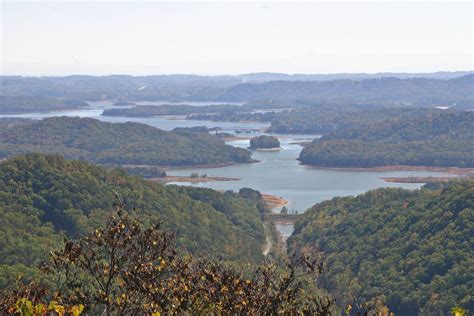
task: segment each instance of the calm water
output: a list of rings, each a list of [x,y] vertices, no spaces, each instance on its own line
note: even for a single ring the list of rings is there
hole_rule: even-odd
[[[283,149],[277,152],[253,152],[253,158],[262,161],[259,163],[235,165],[221,168],[205,168],[174,170],[167,172],[171,175],[189,175],[194,172],[214,176],[242,178],[238,181],[198,183],[193,185],[221,190],[237,190],[243,187],[250,187],[265,193],[283,197],[289,201],[288,209],[303,212],[308,208],[318,202],[338,196],[356,195],[377,187],[389,187],[420,188],[420,184],[401,184],[384,182],[380,177],[404,176],[442,176],[443,174],[432,172],[366,172],[323,170],[301,165],[296,159],[303,147],[291,143],[311,140],[319,136],[313,135],[296,135],[286,136],[278,135]],[[268,126],[268,124],[260,123],[242,123],[199,121],[190,121],[182,119],[170,119],[159,117],[143,118],[109,117],[100,116],[104,109],[115,108],[110,102],[90,102],[91,108],[82,110],[58,111],[43,113],[33,113],[17,115],[1,115],[0,117],[18,117],[38,119],[60,115],[70,116],[89,117],[110,122],[125,122],[130,121],[144,123],[165,130],[170,130],[176,127],[187,127],[205,125],[209,127],[219,126],[225,129],[244,128],[259,128]],[[228,141],[231,146],[249,147],[249,140]],[[201,105],[216,104],[211,102],[193,102],[192,104],[197,106]],[[139,102],[145,104],[151,104],[151,102]],[[158,101],[154,104],[163,104]],[[189,185],[188,183],[179,183]]]
[[[197,126],[220,127],[224,129],[237,129],[260,128],[268,127],[268,123],[243,123],[221,122],[189,120],[163,117],[137,118],[123,117],[101,116],[105,109],[118,108],[125,108],[133,106],[113,106],[111,101],[87,102],[91,105],[88,109],[44,112],[21,114],[8,114],[0,115],[0,117],[12,117],[38,119],[57,116],[67,116],[88,117],[97,119],[103,121],[116,123],[133,122],[138,122],[143,123],[165,130],[171,130],[177,127],[190,127]],[[216,104],[239,104],[241,103],[219,102],[185,102],[172,104],[187,104],[195,106],[200,106]],[[141,101],[136,104],[149,104],[153,105],[170,104],[170,102],[143,102]]]
[[[270,152],[254,151],[252,157],[261,161],[260,163],[235,165],[221,168],[205,168],[174,170],[168,171],[169,175],[189,175],[193,173],[205,174],[212,176],[242,178],[238,181],[212,182],[193,184],[197,186],[207,187],[219,190],[237,190],[243,187],[250,187],[265,193],[283,197],[289,201],[288,209],[303,212],[308,208],[318,202],[338,196],[357,195],[371,189],[382,187],[420,188],[420,184],[401,184],[384,182],[381,177],[443,175],[442,173],[401,171],[391,172],[369,172],[330,170],[324,170],[302,165],[296,160],[302,148],[300,145],[290,143],[313,139],[317,136],[306,135],[282,136],[280,134],[279,138],[283,149],[277,152]],[[241,147],[249,147],[249,140],[228,141],[228,144]]]

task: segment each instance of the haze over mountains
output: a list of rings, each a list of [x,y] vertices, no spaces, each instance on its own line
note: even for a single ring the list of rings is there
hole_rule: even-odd
[[[216,1],[4,0],[2,6],[0,97],[0,316],[169,315],[474,316],[474,106],[473,25],[471,1],[420,1],[230,0]]]
[[[0,292],[0,312],[29,297],[15,296],[17,275],[27,275],[29,281],[42,282],[43,276],[37,264],[48,259],[49,251],[65,247],[59,258],[76,258],[76,247],[96,240],[101,249],[92,253],[113,261],[115,249],[120,249],[124,261],[131,261],[130,269],[107,263],[98,272],[112,279],[118,295],[111,294],[115,302],[136,294],[122,284],[139,266],[150,272],[139,283],[152,281],[152,289],[141,287],[132,306],[143,312],[144,296],[160,311],[215,311],[216,300],[235,311],[260,311],[276,302],[273,311],[325,310],[318,315],[335,315],[354,305],[351,316],[372,309],[382,315],[392,311],[408,316],[447,314],[454,308],[473,310],[471,268],[474,256],[468,240],[473,218],[474,76],[472,72],[426,74],[384,74],[292,75],[264,73],[213,77],[185,75],[135,77],[131,76],[1,77],[0,114],[0,237]],[[166,270],[166,275],[179,283],[153,283],[163,276],[163,260],[174,262],[164,249],[155,256],[141,255],[140,249],[162,243],[150,238],[163,229],[176,236],[176,249],[171,252],[181,260],[197,260],[197,266],[174,266],[177,270]],[[108,300],[92,301],[103,293],[89,284],[97,272],[86,268],[86,272],[63,287],[68,293],[91,289],[99,294],[82,294],[85,300],[61,301],[65,304],[80,302],[89,314],[101,310]],[[385,173],[377,173],[374,186],[366,176],[367,170],[329,170],[324,168],[380,168],[384,170],[422,170],[409,176],[389,178],[410,189],[424,187],[420,190],[383,189]],[[129,224],[115,208],[119,204],[131,216],[139,217],[146,228],[145,243],[135,231],[120,241]],[[292,275],[291,258],[302,258],[305,265],[297,270],[307,276],[301,284],[284,278]],[[297,226],[286,243],[274,219],[281,217]],[[289,210],[286,206],[304,199],[314,206]],[[319,256],[323,254],[329,271],[320,279]],[[157,299],[155,288],[163,289],[171,303]],[[256,289],[260,298],[250,310],[250,304]],[[265,258],[273,263],[274,271],[265,266]],[[240,277],[245,277],[246,290],[242,290]],[[56,287],[46,282],[47,290],[58,291]],[[348,181],[357,189],[346,191]],[[204,296],[189,297],[190,290]],[[41,304],[48,303],[52,296],[45,296]],[[114,271],[125,271],[117,280]],[[360,195],[367,188],[380,188]],[[120,310],[122,302],[110,310]],[[340,195],[359,195],[355,197],[336,197]],[[63,235],[71,240],[64,245]],[[78,257],[89,258],[86,251]],[[296,175],[284,171],[297,170]]]
[[[0,108],[6,108],[5,97],[18,97],[37,96],[78,101],[88,101],[108,99],[133,100],[148,100],[227,101],[283,100],[291,102],[330,103],[350,102],[356,104],[446,106],[471,107],[474,99],[474,75],[470,72],[443,72],[431,74],[346,74],[324,75],[294,75],[262,73],[233,76],[166,75],[138,77],[119,75],[101,77],[89,76],[45,77],[27,77],[7,76],[1,77],[2,85],[2,100]]]

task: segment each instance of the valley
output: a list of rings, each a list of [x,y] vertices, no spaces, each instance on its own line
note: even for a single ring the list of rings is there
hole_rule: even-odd
[[[8,258],[16,251],[14,259],[0,263],[0,287],[7,287],[14,273],[24,272],[35,277],[41,273],[34,265],[46,257],[48,248],[60,246],[63,234],[76,241],[100,226],[119,201],[133,214],[146,222],[158,222],[176,238],[176,247],[184,257],[195,256],[202,263],[219,257],[223,264],[243,271],[267,261],[282,265],[292,258],[320,255],[319,248],[327,249],[331,271],[316,284],[347,306],[360,299],[408,315],[435,310],[437,306],[425,301],[435,286],[427,285],[407,299],[401,285],[396,283],[397,273],[392,271],[386,278],[398,291],[387,296],[389,289],[381,287],[365,291],[351,285],[365,271],[340,256],[362,259],[348,253],[350,248],[346,235],[356,242],[360,250],[382,261],[392,248],[401,249],[400,242],[406,236],[388,227],[378,217],[382,215],[407,230],[417,232],[421,224],[415,214],[423,214],[429,226],[422,228],[449,243],[461,243],[462,252],[450,254],[459,256],[460,264],[438,260],[444,246],[435,249],[428,269],[423,269],[424,261],[406,261],[405,265],[415,264],[413,285],[419,276],[428,282],[435,282],[437,273],[458,278],[452,285],[462,283],[470,257],[461,235],[447,233],[448,228],[428,215],[430,198],[435,198],[444,211],[432,210],[462,229],[472,209],[470,202],[472,187],[473,119],[470,111],[413,107],[386,106],[372,108],[335,104],[330,106],[306,105],[288,102],[255,101],[244,103],[220,101],[119,101],[112,99],[87,102],[88,106],[33,112],[0,114],[0,196],[0,212],[8,224],[1,229],[13,245],[3,244],[3,254]],[[373,242],[370,234],[362,235],[357,230],[366,221],[365,230],[384,236],[388,231],[392,236],[381,254],[364,244]],[[463,288],[451,292],[444,284],[437,284],[449,297],[435,302],[445,311],[466,292]],[[415,233],[409,242],[431,249],[434,242],[425,243]],[[22,239],[40,245],[31,255]],[[378,263],[368,277],[375,278],[385,266]],[[27,228],[20,227],[27,215],[35,221]],[[333,238],[345,247],[341,253],[334,249]],[[463,217],[462,221],[452,220],[454,211]],[[393,219],[399,213],[412,217],[406,224],[403,215]],[[404,279],[404,286],[413,287],[409,280]],[[367,259],[363,268],[374,263]],[[405,303],[400,309],[397,304],[401,299]],[[464,299],[461,306],[471,306]],[[327,228],[330,239],[324,235]]]
[[[302,149],[299,143],[304,142],[310,142],[321,135],[289,134],[269,134],[280,138],[282,150],[278,151],[253,151],[251,158],[261,162],[248,164],[235,164],[212,167],[188,167],[181,169],[176,166],[167,171],[167,176],[180,177],[180,182],[169,182],[176,184],[211,188],[217,190],[237,190],[243,187],[251,187],[264,193],[283,197],[288,200],[287,208],[301,213],[315,203],[338,196],[355,195],[360,194],[368,190],[380,187],[396,187],[400,186],[410,189],[421,187],[419,183],[405,183],[401,184],[384,182],[381,178],[416,176],[423,177],[434,176],[445,176],[444,170],[396,170],[396,168],[378,169],[322,169],[301,165],[297,159]],[[62,116],[74,116],[86,118],[93,118],[101,121],[113,123],[122,123],[129,122],[142,123],[168,131],[180,127],[206,126],[210,127],[219,127],[225,130],[247,130],[268,127],[268,123],[252,122],[201,121],[181,119],[171,119],[164,117],[153,117],[137,118],[104,116],[100,115],[106,109],[120,108],[124,106],[114,106],[112,101],[102,101],[100,102],[89,102],[89,108],[81,110],[61,111],[7,115],[0,115],[0,118],[22,118],[38,120],[49,117]],[[239,180],[209,182],[181,181],[192,173],[205,174],[209,177],[225,179],[229,178]],[[241,148],[249,147],[250,136],[248,137],[239,137],[225,142],[230,145]],[[191,103],[195,106],[207,106],[213,102]],[[156,105],[167,103],[161,102]]]
[[[293,1],[261,0],[229,1],[91,1],[6,0],[2,2],[0,98],[0,316],[256,315],[271,316],[474,316],[474,90],[472,1],[327,1],[323,0]]]

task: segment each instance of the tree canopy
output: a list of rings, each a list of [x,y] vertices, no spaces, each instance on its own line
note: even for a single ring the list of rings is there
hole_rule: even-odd
[[[76,100],[71,100],[55,98],[40,96],[10,96],[0,95],[0,113],[14,113],[35,112],[59,110],[75,109],[87,107],[90,105],[85,102]]]
[[[198,259],[181,254],[173,242],[174,236],[157,225],[145,225],[139,220],[129,217],[120,199],[116,204],[116,211],[107,223],[78,240],[68,241],[62,248],[51,252],[50,258],[41,265],[44,277],[41,283],[32,282],[24,286],[20,285],[0,293],[0,312],[27,316],[53,314],[78,316],[82,313],[107,315],[168,314],[214,314],[218,313],[274,315],[284,313],[295,312],[314,315],[331,315],[334,311],[334,301],[316,289],[313,283],[324,269],[322,263],[307,256],[293,257],[283,269],[271,263],[258,266],[246,266],[243,271],[224,262],[205,258]]]
[[[253,149],[263,149],[278,148],[280,147],[280,143],[278,139],[277,138],[272,136],[262,135],[263,136],[258,136],[251,139],[250,142],[250,148]]]
[[[163,228],[177,235],[176,243],[180,249],[198,256],[203,255],[213,256],[222,255],[232,260],[243,262],[258,262],[263,259],[262,250],[265,238],[262,216],[264,210],[260,202],[254,199],[245,198],[236,193],[229,192],[225,194],[208,189],[176,186],[166,186],[130,176],[118,169],[106,169],[83,162],[66,160],[61,157],[36,154],[31,154],[10,159],[0,164],[0,267],[0,287],[4,287],[16,274],[27,271],[34,272],[39,261],[46,258],[48,251],[58,245],[64,237],[75,238],[93,230],[104,222],[117,195],[121,196],[127,209],[145,222],[163,222]]]
[[[377,121],[366,122],[354,125],[348,128],[340,128],[315,140],[303,149],[299,158],[303,163],[327,167],[369,167],[391,165],[429,166],[456,167],[474,167],[474,111],[451,111],[439,110],[437,111],[425,111],[413,116],[402,115]]]
[[[377,189],[355,197],[340,197],[317,204],[304,213],[295,225],[295,230],[288,242],[291,252],[304,251],[323,255],[329,267],[328,272],[320,280],[319,284],[333,294],[338,302],[343,305],[376,298],[382,301],[397,315],[447,315],[455,305],[474,311],[474,302],[472,295],[474,288],[473,274],[474,260],[474,251],[472,247],[474,223],[474,179],[443,184],[437,190],[423,189],[413,191],[393,188],[389,189]]]
[[[175,166],[209,164],[240,163],[249,162],[251,153],[247,150],[226,145],[222,140],[212,135],[205,133],[168,132],[141,123],[108,123],[89,118],[67,117],[54,117],[12,126],[6,124],[0,124],[0,158],[33,152],[49,154],[60,154],[67,158],[83,160],[103,164],[126,165],[148,165]]]

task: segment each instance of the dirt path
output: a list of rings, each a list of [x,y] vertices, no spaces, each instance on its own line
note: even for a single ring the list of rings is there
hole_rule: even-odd
[[[272,250],[273,244],[273,238],[272,238],[270,230],[267,223],[264,223],[264,227],[266,239],[266,241],[263,252],[262,252],[264,256],[267,256],[270,252]]]
[[[271,210],[285,206],[288,204],[288,200],[287,200],[282,197],[280,197],[268,194],[263,194],[262,192],[262,197],[266,204],[268,208],[272,209]],[[274,241],[270,227],[268,222],[264,222],[264,226],[265,236],[266,240],[264,248],[262,252],[264,256],[267,256],[272,250],[275,245],[274,246]]]

